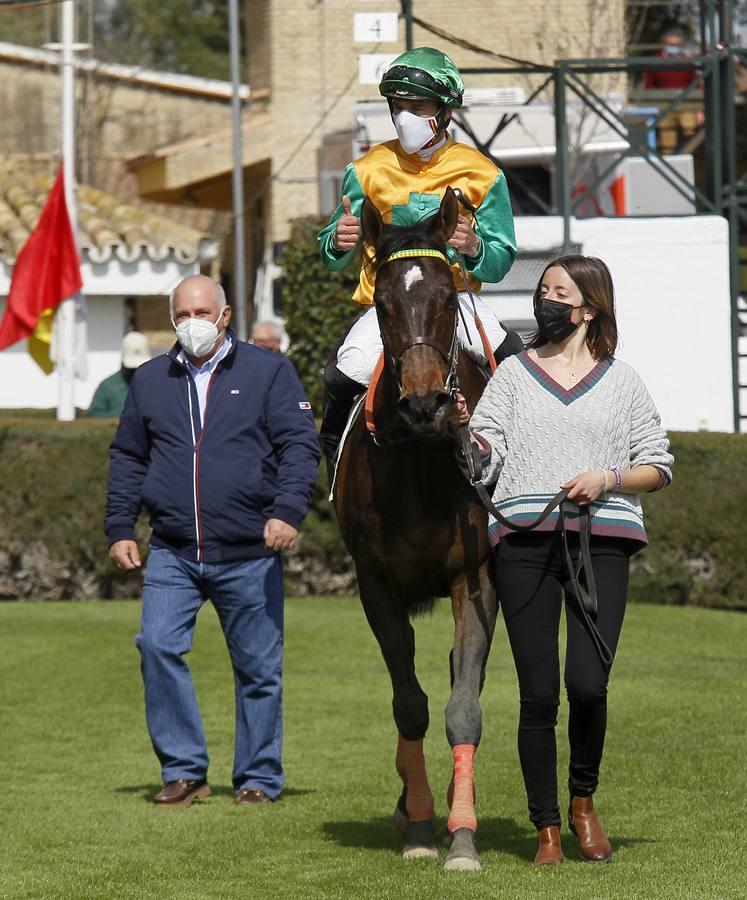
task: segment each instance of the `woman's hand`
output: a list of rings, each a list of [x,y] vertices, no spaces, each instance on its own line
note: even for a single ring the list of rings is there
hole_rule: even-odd
[[[458,422],[460,426],[468,423],[470,418],[470,414],[465,397],[463,395],[460,391],[457,391],[455,396],[454,407],[458,416]]]
[[[594,470],[578,475],[562,484],[560,488],[569,489],[567,499],[572,500],[580,506],[589,504],[598,498],[607,488],[608,471]]]

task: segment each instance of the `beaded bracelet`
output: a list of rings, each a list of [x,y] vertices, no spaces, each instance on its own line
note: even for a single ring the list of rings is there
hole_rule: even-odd
[[[615,490],[619,490],[621,486],[621,480],[622,480],[620,468],[616,465],[612,465],[611,470],[615,477]]]

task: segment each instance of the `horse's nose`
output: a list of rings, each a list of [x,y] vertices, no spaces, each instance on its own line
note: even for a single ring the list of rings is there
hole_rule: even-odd
[[[449,401],[450,395],[444,391],[435,391],[423,397],[410,394],[404,395],[399,402],[400,413],[410,425],[415,426],[431,423],[435,420],[438,414]]]

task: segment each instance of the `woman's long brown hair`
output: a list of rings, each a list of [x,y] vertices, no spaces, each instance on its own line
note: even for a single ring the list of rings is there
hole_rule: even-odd
[[[588,323],[586,342],[593,359],[600,360],[613,356],[618,342],[618,335],[615,314],[613,282],[608,268],[602,260],[595,257],[576,255],[558,257],[547,265],[540,278],[533,296],[533,307],[536,315],[540,307],[541,299],[541,286],[547,271],[552,267],[559,266],[563,268],[578,288],[586,305],[596,311],[594,318]],[[549,343],[538,330],[531,337],[526,347],[535,349]]]

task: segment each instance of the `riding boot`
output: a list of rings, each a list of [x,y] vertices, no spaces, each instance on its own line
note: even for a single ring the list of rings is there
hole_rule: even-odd
[[[596,814],[591,797],[579,797],[573,796],[571,800],[568,816],[570,830],[578,837],[581,859],[586,862],[605,863],[611,860],[613,853],[610,843],[601,822]]]
[[[510,356],[520,353],[525,349],[523,340],[515,330],[507,330],[506,336],[499,346],[494,351],[494,357],[498,365]]]
[[[325,370],[325,392],[323,416],[320,432],[320,447],[330,463],[334,463],[336,453],[346,425],[354,401],[357,396],[366,390],[366,386],[359,383],[350,378],[338,369],[335,363],[330,363]]]

